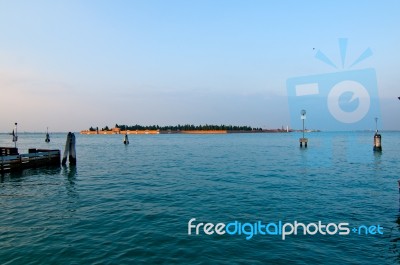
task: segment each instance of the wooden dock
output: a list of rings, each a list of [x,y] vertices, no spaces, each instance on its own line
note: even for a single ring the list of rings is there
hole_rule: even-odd
[[[44,166],[60,166],[60,150],[34,149],[29,149],[27,154],[19,154],[17,148],[0,147],[0,173],[3,173],[12,171],[16,171],[29,168],[34,168]]]

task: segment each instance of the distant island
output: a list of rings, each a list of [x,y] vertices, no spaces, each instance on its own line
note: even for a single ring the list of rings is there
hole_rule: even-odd
[[[184,125],[168,126],[150,125],[152,126],[132,125],[131,126],[125,125],[120,125],[116,124],[112,129],[107,126],[101,129],[97,128],[91,127],[87,130],[83,130],[79,133],[84,134],[215,134],[238,133],[284,133],[291,132],[294,131],[288,128],[269,129],[255,128],[249,126],[243,126],[221,125],[197,125],[197,126],[188,124]]]

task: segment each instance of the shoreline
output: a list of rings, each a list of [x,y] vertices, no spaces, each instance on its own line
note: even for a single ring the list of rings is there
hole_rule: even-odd
[[[135,134],[139,135],[148,134],[152,135],[159,134],[225,134],[248,133],[287,133],[294,132],[291,130],[287,131],[285,130],[275,129],[273,130],[257,130],[251,131],[229,130],[187,130],[175,131],[153,130],[130,130],[124,131],[120,130],[102,131],[96,131],[84,130],[80,131],[80,134],[87,135],[109,135],[122,134],[135,135]]]

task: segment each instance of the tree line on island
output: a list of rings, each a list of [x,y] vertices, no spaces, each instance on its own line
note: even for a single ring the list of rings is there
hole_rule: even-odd
[[[175,126],[161,126],[157,125],[143,126],[138,124],[129,126],[127,125],[120,125],[116,124],[114,128],[117,128],[123,131],[128,130],[134,131],[135,130],[149,130],[172,131],[196,131],[194,130],[202,131],[213,130],[236,131],[262,131],[262,128],[253,128],[250,126],[243,126],[221,125],[207,125],[209,124],[201,125],[196,125],[198,126],[188,124],[182,125],[179,124]],[[101,128],[101,131],[110,131],[113,129],[106,126],[103,128]],[[90,126],[89,131],[97,131],[98,127],[94,128]]]

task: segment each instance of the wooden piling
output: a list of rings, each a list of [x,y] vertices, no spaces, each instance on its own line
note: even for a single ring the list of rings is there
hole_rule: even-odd
[[[129,143],[129,141],[127,133],[126,133],[124,137],[123,143],[126,145],[130,144]]]
[[[71,135],[71,139],[69,151],[70,152],[69,157],[70,166],[71,165],[76,165],[76,158],[75,141],[75,136],[73,132]]]
[[[50,142],[50,137],[48,132],[48,128],[47,128],[45,142],[48,143]]]
[[[76,165],[76,158],[75,141],[75,137],[74,133],[69,132],[67,136],[67,138],[64,152],[62,161],[62,165],[65,165],[68,157],[70,165]]]
[[[68,157],[69,150],[71,139],[71,132],[69,132],[67,136],[65,147],[62,160],[62,165],[65,165]]]

